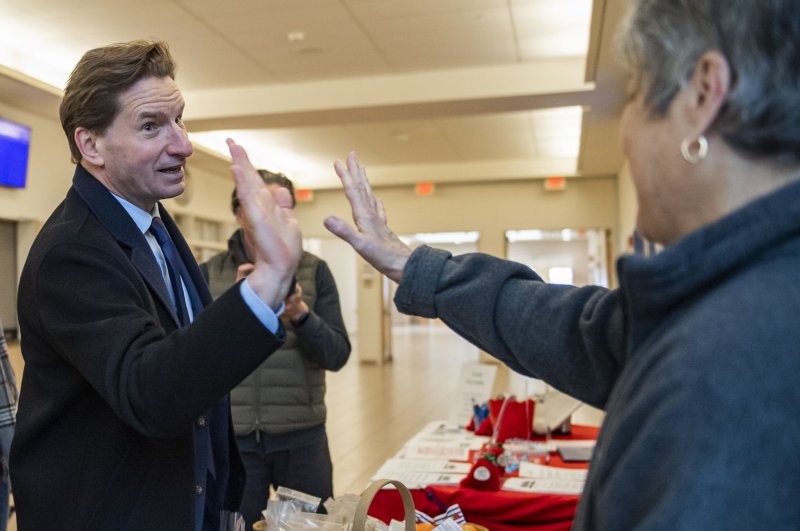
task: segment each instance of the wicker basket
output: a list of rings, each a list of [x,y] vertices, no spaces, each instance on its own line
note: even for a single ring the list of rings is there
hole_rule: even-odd
[[[404,510],[404,517],[405,531],[415,531],[415,511],[413,499],[407,487],[399,481],[393,480],[377,480],[368,487],[362,494],[357,505],[354,518],[353,531],[364,531],[367,519],[367,512],[376,494],[384,487],[390,484],[394,486],[401,496]]]
[[[357,505],[354,518],[353,531],[364,531],[367,519],[367,514],[369,507],[378,491],[390,484],[394,486],[400,494],[403,502],[405,531],[415,531],[415,515],[413,499],[408,489],[401,482],[393,480],[378,480],[370,485],[362,494]],[[253,524],[253,531],[267,531],[267,526],[266,521],[262,520]]]

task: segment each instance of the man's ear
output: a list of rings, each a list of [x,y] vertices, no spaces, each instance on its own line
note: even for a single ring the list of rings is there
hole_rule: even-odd
[[[78,148],[81,153],[82,159],[95,166],[100,167],[104,166],[104,160],[102,155],[98,149],[98,135],[83,127],[78,127],[74,132],[74,139]]]
[[[711,127],[728,96],[730,89],[731,76],[728,62],[724,56],[717,51],[708,51],[701,55],[687,84],[686,93],[688,98],[686,111],[688,122],[693,129],[696,136],[703,134]]]

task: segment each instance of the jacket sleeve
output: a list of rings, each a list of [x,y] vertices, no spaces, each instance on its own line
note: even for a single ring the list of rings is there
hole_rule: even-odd
[[[395,296],[395,302],[400,312],[431,318],[439,318],[457,333],[519,373],[543,379],[555,387],[593,406],[602,408],[621,369],[624,353],[624,321],[618,291],[595,286],[579,287],[547,284],[527,266],[478,253],[454,257],[448,252],[423,246],[414,251],[403,272],[403,277]]]
[[[237,289],[231,289],[196,315],[190,326],[178,329],[154,299],[144,280],[124,256],[91,244],[72,243],[54,246],[34,269],[26,273],[31,280],[20,295],[21,314],[32,323],[27,328],[37,332],[28,341],[38,343],[33,352],[50,352],[64,360],[40,359],[33,362],[69,365],[51,385],[77,387],[86,381],[114,411],[117,416],[142,434],[158,437],[172,436],[183,431],[202,412],[215,403],[282,344],[281,338],[269,332],[249,309]]]
[[[338,292],[333,275],[325,261],[320,260],[317,267],[316,278],[317,297],[306,320],[300,326],[291,328],[296,334],[302,352],[321,367],[327,370],[336,371],[342,368],[348,360],[351,350],[349,339],[342,317]]]

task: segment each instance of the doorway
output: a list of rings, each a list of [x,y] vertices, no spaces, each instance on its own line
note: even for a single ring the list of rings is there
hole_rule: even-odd
[[[559,230],[526,229],[506,231],[507,259],[525,264],[536,272],[545,282],[578,286],[593,285],[609,287],[609,232],[605,229],[564,229]],[[508,386],[511,394],[536,398],[539,419],[533,428],[539,433],[548,433],[555,428],[556,420],[560,423],[563,417],[581,423],[600,425],[603,418],[602,412],[557,391],[541,380],[510,372]]]
[[[16,222],[0,220],[0,321],[2,321],[5,332],[8,337],[13,339],[17,337],[16,293],[17,289],[17,239],[16,234],[17,226]]]
[[[510,230],[506,232],[507,252],[507,259],[528,265],[547,282],[580,286],[591,285],[609,287],[608,237],[606,229],[572,229],[566,228],[559,230],[527,229],[523,230]]]

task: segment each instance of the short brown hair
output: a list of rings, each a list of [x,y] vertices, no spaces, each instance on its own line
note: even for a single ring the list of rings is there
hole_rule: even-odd
[[[294,208],[296,204],[295,192],[293,183],[287,176],[282,173],[278,173],[263,169],[256,170],[257,171],[266,185],[274,184],[286,189],[290,192],[292,201],[292,208]],[[231,199],[231,204],[232,212],[235,214],[240,205],[237,195],[237,190],[234,188]]]
[[[125,43],[118,43],[90,50],[84,54],[75,67],[69,77],[60,107],[60,117],[63,128],[68,139],[73,162],[78,163],[81,159],[81,154],[74,139],[74,133],[77,128],[82,127],[102,135],[112,123],[119,110],[118,95],[143,78],[148,77],[169,77],[175,79],[175,65],[166,43],[161,41],[138,40]]]

